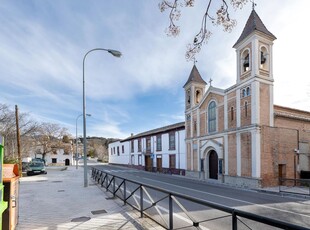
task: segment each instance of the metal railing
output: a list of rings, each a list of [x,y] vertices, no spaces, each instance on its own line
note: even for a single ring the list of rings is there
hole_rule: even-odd
[[[291,193],[296,194],[310,196],[310,179],[295,179],[283,178],[279,178],[279,192],[287,193]]]
[[[191,222],[188,227],[195,227],[199,229],[203,228],[202,223],[218,219],[231,217],[230,225],[233,230],[238,230],[238,223],[241,223],[244,228],[251,229],[249,225],[245,223],[245,220],[255,221],[253,223],[260,223],[281,229],[300,230],[305,230],[310,228],[304,227],[266,217],[229,207],[183,194],[171,191],[151,185],[120,177],[99,169],[93,167],[91,176],[94,181],[107,189],[105,190],[112,193],[113,197],[117,197],[123,201],[124,205],[128,205],[140,212],[140,217],[146,216],[150,218],[166,229],[174,229],[174,218],[181,215],[176,214],[176,207],[183,212],[183,216],[187,217],[187,223]],[[226,213],[225,215],[215,218],[198,220],[192,216],[191,212],[180,202],[183,201],[194,203],[209,209],[220,211]],[[154,207],[161,222],[156,219],[152,215],[146,212]],[[163,202],[165,199],[167,208],[160,207],[159,203]],[[184,227],[177,227],[180,229],[184,229]],[[162,194],[158,199],[158,194]],[[133,205],[130,201],[129,200],[133,201]]]

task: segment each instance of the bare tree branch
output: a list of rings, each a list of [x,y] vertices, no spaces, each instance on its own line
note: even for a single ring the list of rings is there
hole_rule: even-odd
[[[196,54],[199,53],[203,45],[207,43],[212,34],[212,33],[208,28],[208,21],[211,21],[211,24],[215,26],[222,26],[225,32],[231,32],[236,25],[236,20],[230,18],[229,10],[229,6],[225,0],[207,0],[208,4],[207,5],[206,10],[202,18],[201,26],[199,31],[194,37],[193,42],[187,45],[187,50],[185,56],[188,61],[194,60]],[[169,25],[166,29],[166,35],[175,37],[178,36],[180,32],[180,27],[176,23],[181,16],[181,7],[194,7],[194,0],[173,0],[172,2],[167,0],[163,0],[159,5],[160,11],[163,12],[169,9]],[[235,9],[242,9],[244,5],[249,1],[247,0],[230,0],[230,5]],[[212,16],[211,7],[213,2],[220,3],[220,7],[215,12],[214,16]]]

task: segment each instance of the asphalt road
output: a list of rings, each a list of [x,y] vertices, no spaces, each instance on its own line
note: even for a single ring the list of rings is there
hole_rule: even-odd
[[[283,196],[264,193],[253,190],[240,189],[225,185],[208,183],[179,176],[147,172],[133,169],[106,165],[100,165],[95,167],[117,176],[141,183],[165,189],[170,191],[184,194],[193,197],[252,213],[278,220],[306,227],[310,229],[310,200],[305,198]],[[228,215],[223,212],[208,208],[191,204],[189,202],[182,200],[182,204],[196,220],[208,220],[202,226],[208,226],[204,229],[229,229],[231,224],[231,217],[227,217],[218,219],[216,218]],[[247,230],[246,224],[253,229],[273,229],[248,220],[243,220],[246,225],[241,224]],[[149,191],[150,200],[153,196],[160,197],[160,194],[153,191]],[[160,204],[163,209],[168,208],[167,203]],[[180,214],[180,219],[184,219],[187,215]],[[153,209],[153,215],[156,215]],[[161,212],[159,209],[155,211]],[[180,209],[178,213],[182,213]]]

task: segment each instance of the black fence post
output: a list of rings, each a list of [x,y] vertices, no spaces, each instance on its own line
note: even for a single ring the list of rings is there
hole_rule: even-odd
[[[109,177],[107,173],[106,174],[106,192],[108,192],[108,179]]]
[[[171,196],[173,195],[169,194],[169,229],[172,230],[173,228],[173,201]]]
[[[143,192],[142,185],[140,185],[140,217],[143,218]]]
[[[124,193],[123,200],[124,198],[123,202],[124,200],[124,205],[126,205],[126,182],[125,179],[123,185],[124,183],[123,187],[124,189]]]
[[[237,230],[237,214],[236,216],[235,211],[233,211],[232,214],[232,230]]]
[[[115,199],[115,177],[113,176],[112,180],[113,178],[113,196]]]

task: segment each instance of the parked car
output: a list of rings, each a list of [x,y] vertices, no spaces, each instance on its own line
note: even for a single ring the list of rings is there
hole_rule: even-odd
[[[30,162],[27,167],[27,173],[28,177],[29,175],[42,174],[47,174],[45,167],[43,163],[44,162],[35,161],[34,162]]]
[[[33,157],[32,162],[42,162],[45,166],[45,160],[41,158],[34,158]]]

